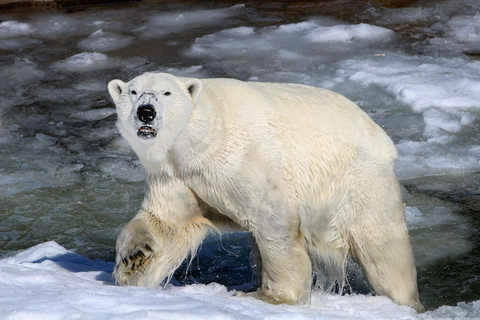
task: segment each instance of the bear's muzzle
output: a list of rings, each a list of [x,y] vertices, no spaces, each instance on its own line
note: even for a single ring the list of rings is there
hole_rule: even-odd
[[[139,127],[137,132],[137,136],[144,139],[152,139],[156,137],[157,131],[150,125],[154,121],[157,116],[156,108],[150,103],[140,105],[137,109],[137,113],[136,111],[137,118],[143,125]]]

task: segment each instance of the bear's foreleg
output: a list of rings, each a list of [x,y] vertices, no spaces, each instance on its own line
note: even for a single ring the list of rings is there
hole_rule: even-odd
[[[117,254],[116,259],[116,264],[114,272],[114,276],[117,283],[124,285],[147,285],[141,282],[141,275],[152,261],[154,250],[157,250],[158,245],[153,235],[148,229],[141,219],[134,219],[127,224],[123,229],[120,235],[117,239],[116,250]]]
[[[195,256],[198,247],[206,236],[212,226],[209,221],[200,215],[183,224],[167,223],[142,210],[136,217],[125,226],[117,240],[117,253],[114,274],[117,283],[127,285],[157,287],[165,280],[169,281],[174,272],[188,256]]]

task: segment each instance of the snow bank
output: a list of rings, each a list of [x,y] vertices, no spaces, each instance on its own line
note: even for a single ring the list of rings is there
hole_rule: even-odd
[[[207,285],[194,284],[182,287],[168,286],[165,290],[133,287],[120,287],[115,285],[111,274],[114,264],[101,261],[93,261],[67,250],[53,241],[38,245],[11,257],[0,260],[0,309],[3,319],[93,319],[136,319],[140,318],[184,320],[195,319],[355,319],[425,319],[452,318],[460,316],[464,319],[480,316],[480,301],[467,304],[461,302],[458,307],[442,307],[434,311],[419,315],[409,308],[396,305],[385,297],[378,297],[358,295],[345,296],[329,295],[313,292],[311,304],[301,306],[271,305],[252,298],[235,296],[236,292],[228,291],[224,286],[214,283]]]

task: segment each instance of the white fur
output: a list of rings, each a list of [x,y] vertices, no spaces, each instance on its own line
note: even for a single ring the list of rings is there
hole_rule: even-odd
[[[422,310],[418,295],[414,262],[405,222],[399,186],[394,173],[394,164],[397,154],[393,144],[385,132],[351,101],[331,91],[301,85],[246,82],[229,79],[185,79],[166,74],[147,73],[127,83],[117,80],[109,82],[109,91],[117,107],[119,129],[138,155],[146,174],[145,198],[140,212],[123,230],[117,242],[116,280],[122,284],[157,286],[172,274],[183,260],[194,253],[209,230],[233,227],[250,231],[254,238],[261,261],[262,286],[256,297],[272,303],[295,303],[308,301],[312,280],[312,270],[317,276],[317,285],[328,291],[336,284],[344,286],[346,261],[349,254],[361,264],[370,283],[378,294],[385,294],[398,303]],[[158,135],[153,139],[138,138],[134,124],[134,116],[142,92],[150,92],[159,116]]]

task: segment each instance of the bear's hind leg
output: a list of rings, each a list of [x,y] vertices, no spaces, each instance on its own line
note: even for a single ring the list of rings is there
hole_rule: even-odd
[[[363,224],[358,222],[353,226],[350,232],[351,239],[351,250],[354,257],[361,265],[370,284],[377,294],[389,296],[397,304],[408,306],[420,312],[424,311],[424,308],[420,301],[417,287],[416,270],[412,251],[405,222],[403,224],[392,223],[392,221],[377,221],[376,226]]]
[[[419,298],[417,286],[417,274],[405,219],[404,210],[399,183],[394,173],[393,162],[381,163],[379,158],[365,158],[353,173],[354,180],[354,187],[348,190],[348,201],[344,207],[348,217],[345,221],[346,229],[346,238],[349,244],[349,252],[362,267],[370,284],[377,294],[387,296],[398,304],[408,306],[420,312],[424,310]]]

